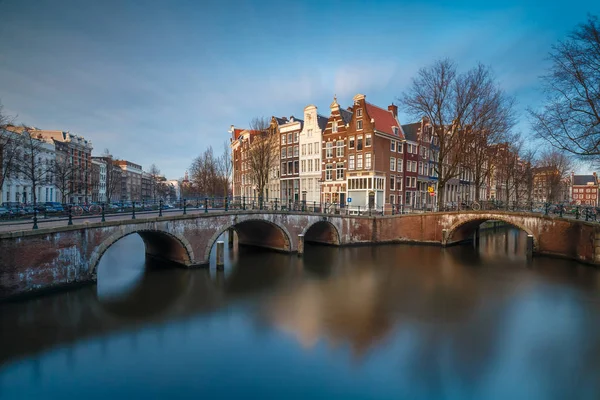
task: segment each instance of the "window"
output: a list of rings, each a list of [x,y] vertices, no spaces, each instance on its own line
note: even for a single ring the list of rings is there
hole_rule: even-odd
[[[332,121],[332,133],[337,133],[338,131],[337,121],[333,120],[335,121]]]
[[[337,163],[336,168],[336,180],[344,180],[344,164],[342,163]]]
[[[293,156],[293,146],[288,146],[287,149],[287,157],[290,158]]]
[[[362,109],[360,108],[358,108],[356,112],[357,113],[357,117],[362,117]]]
[[[282,164],[281,162],[281,175],[287,175],[287,163],[283,162]],[[245,176],[246,175],[242,176],[245,177]]]
[[[301,162],[301,172],[306,172],[306,162],[307,161],[303,160]]]
[[[416,188],[416,178],[414,177],[411,178],[412,187],[415,188]]]
[[[403,153],[403,144],[401,142],[397,142],[397,152],[399,153]]]
[[[288,175],[292,175],[294,173],[293,170],[293,163],[292,161],[288,161],[287,165]]]
[[[394,195],[390,195],[390,204],[394,204],[395,202],[395,197]]]
[[[390,190],[395,190],[395,176],[391,175],[393,176],[390,176]]]
[[[411,154],[412,152],[412,144],[407,144],[407,153]]]
[[[332,176],[333,166],[332,164],[327,164],[326,167],[326,171],[325,178],[327,181],[331,181],[332,180]]]
[[[308,155],[311,155],[312,153],[312,143],[308,143]]]
[[[417,145],[413,145],[413,152],[414,154],[418,154],[418,147]]]
[[[294,143],[298,143],[299,138],[299,134],[298,132],[294,132],[293,136],[294,138]]]
[[[344,155],[344,141],[342,140],[338,140],[336,143],[336,156],[339,157],[343,157]]]
[[[395,171],[396,169],[396,159],[394,157],[390,157],[390,169],[391,171]]]
[[[359,151],[363,149],[363,137],[362,135],[358,135],[357,137],[357,141],[356,150]]]
[[[298,174],[299,172],[299,161],[295,160],[297,161],[294,161],[294,174]]]
[[[302,147],[302,154],[303,156],[306,155],[306,144],[303,144]]]
[[[326,145],[326,158],[332,158],[333,156],[333,142],[327,142]]]
[[[365,139],[365,145],[366,147],[370,147],[372,144],[372,135],[370,134],[366,134]]]
[[[315,154],[318,154],[321,150],[321,148],[319,142],[315,142],[314,145],[314,150]]]
[[[406,188],[409,188],[410,186],[411,179],[410,177],[406,177]],[[408,202],[408,196],[407,198],[407,204]]]
[[[396,150],[396,142],[395,140],[391,140],[391,144],[390,151],[395,152]]]
[[[371,169],[371,153],[367,153],[366,155],[365,153],[365,169]]]
[[[286,149],[287,148],[283,147],[281,149],[281,156],[282,160],[284,158],[286,158]]]
[[[397,126],[393,126],[392,128],[393,132],[393,134],[397,136],[398,134],[398,128]]]
[[[315,159],[314,162],[314,171],[319,173],[320,169],[319,159]]]
[[[358,154],[357,157],[357,164],[356,169],[362,169],[363,167],[363,156],[362,154]]]
[[[286,145],[286,134],[283,134],[281,137],[281,143],[282,145]]]
[[[355,138],[354,136],[350,136],[349,139],[349,149],[354,149],[355,147]]]
[[[362,130],[363,128],[363,122],[362,120],[358,120],[357,123],[357,130]]]
[[[293,134],[291,133],[289,133],[287,137],[287,140],[288,144],[292,144],[293,142]]]
[[[397,172],[403,172],[403,160],[402,158],[398,158],[397,161]]]
[[[398,179],[397,182],[397,190],[400,191],[402,190],[402,179]],[[399,199],[400,201],[400,196]]]
[[[298,157],[299,153],[299,147],[300,146],[296,145],[294,147],[294,157]]]
[[[418,163],[419,171],[419,175],[423,175],[423,163],[421,162]]]
[[[349,170],[354,170],[355,166],[355,157],[354,155],[350,155],[349,158]]]

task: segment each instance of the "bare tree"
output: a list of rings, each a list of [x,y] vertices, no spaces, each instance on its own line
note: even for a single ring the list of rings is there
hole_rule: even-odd
[[[491,74],[482,80],[478,98],[474,100],[473,110],[469,118],[468,124],[464,132],[467,147],[463,159],[463,165],[471,171],[475,189],[475,200],[480,201],[481,188],[489,179],[493,154],[491,150],[493,146],[511,139],[511,130],[516,123],[514,107],[515,99],[507,95],[498,85]],[[489,70],[481,70],[482,74],[489,74]]]
[[[223,192],[225,197],[229,196],[230,188],[231,177],[233,166],[231,156],[231,150],[229,145],[226,140],[223,144],[223,152],[219,160],[219,170],[223,184]]]
[[[5,180],[9,178],[15,171],[15,165],[17,161],[17,155],[19,148],[20,135],[6,129],[7,125],[12,124],[12,119],[4,113],[2,104],[0,102],[0,193],[4,185]]]
[[[61,202],[66,204],[68,198],[73,192],[72,188],[73,180],[76,169],[69,155],[65,152],[57,151],[54,166],[54,183],[61,194]]]
[[[278,162],[277,153],[274,149],[278,143],[276,135],[269,131],[270,121],[263,117],[252,119],[250,126],[250,140],[248,152],[248,159],[247,163],[250,171],[249,175],[256,188],[259,198],[264,198],[265,193],[265,189],[269,182],[269,174]]]
[[[498,144],[494,149],[493,158],[494,178],[496,187],[495,187],[497,195],[496,199],[505,202],[505,206],[508,207],[512,199],[516,200],[516,193],[518,177],[522,172],[522,165],[519,158],[523,146],[522,141],[515,141]]]
[[[196,195],[207,196],[214,196],[221,193],[221,189],[219,169],[219,161],[217,157],[215,157],[212,147],[210,145],[201,155],[195,158],[190,167],[190,182],[192,189]]]
[[[550,56],[552,66],[548,74],[542,77],[547,104],[539,111],[529,109],[534,132],[541,138],[547,141],[554,147],[582,157],[597,159],[600,154],[600,24],[597,17],[589,15],[587,23],[578,26],[571,34],[568,39],[553,46]]]
[[[543,192],[542,194],[545,198],[547,202],[559,202],[565,200],[566,186],[565,182],[573,165],[571,159],[564,151],[562,152],[555,149],[550,149],[541,153],[537,163],[537,167],[535,171],[538,179],[539,187]]]
[[[37,137],[34,131],[24,125],[20,134],[23,156],[16,165],[17,170],[31,185],[32,203],[35,208],[37,204],[37,189],[42,183],[50,181],[53,170],[53,166],[47,156],[49,149],[49,144],[44,141],[41,137]]]
[[[160,169],[154,164],[152,164],[149,169],[148,173],[150,176],[150,195],[153,200],[156,200],[160,183],[161,173]]]
[[[495,82],[489,69],[481,64],[462,74],[458,73],[454,62],[448,59],[443,59],[435,62],[432,66],[420,69],[409,88],[399,100],[407,113],[416,118],[426,116],[433,127],[434,145],[438,148],[436,156],[437,162],[435,167],[438,177],[438,208],[443,208],[445,201],[445,187],[449,180],[458,176],[464,160],[464,155],[469,148],[469,135],[465,134],[467,126],[476,124],[484,113],[475,111],[482,107],[480,98],[486,98],[486,93],[494,93],[491,89],[495,87]]]

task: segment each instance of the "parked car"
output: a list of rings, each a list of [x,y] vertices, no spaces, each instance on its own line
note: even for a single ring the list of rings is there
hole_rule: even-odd
[[[0,217],[8,217],[12,216],[12,212],[8,208],[4,207],[0,207]]]
[[[45,204],[47,213],[48,212],[63,212],[64,210],[63,205],[59,202],[46,202]]]

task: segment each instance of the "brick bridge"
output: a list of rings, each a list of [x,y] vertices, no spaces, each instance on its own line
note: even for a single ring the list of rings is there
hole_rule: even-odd
[[[451,212],[369,217],[272,211],[232,211],[234,212],[155,217],[142,219],[101,222],[0,234],[0,299],[36,290],[96,280],[96,267],[104,252],[113,244],[127,235],[138,234],[145,244],[147,256],[161,259],[186,267],[208,266],[211,249],[219,236],[229,229],[235,229],[240,244],[263,247],[285,252],[298,252],[303,246],[302,240],[333,245],[350,245],[376,243],[421,243],[445,246],[470,241],[482,222],[493,220],[502,221],[519,228],[534,237],[533,253],[565,257],[587,263],[600,265],[600,225],[575,220],[524,213],[498,212]]]

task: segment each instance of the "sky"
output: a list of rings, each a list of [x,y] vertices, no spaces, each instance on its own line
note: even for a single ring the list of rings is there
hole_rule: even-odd
[[[460,1],[369,1],[345,0],[327,1],[163,0],[0,0],[0,102],[16,122],[44,129],[66,130],[92,140],[96,155],[108,148],[114,156],[141,164],[146,170],[154,162],[170,180],[182,177],[194,158],[211,145],[217,154],[229,140],[229,126],[247,127],[253,117],[302,116],[305,105],[313,104],[327,117],[334,94],[343,108],[351,105],[354,94],[363,93],[369,102],[384,107],[398,100],[419,69],[448,56],[464,71],[480,62],[491,67],[504,90],[517,98],[518,130],[527,136],[530,130],[525,109],[543,104],[539,78],[548,66],[547,56],[551,46],[587,19],[587,14],[600,15],[600,1]],[[401,111],[399,117],[401,125],[415,121]]]

